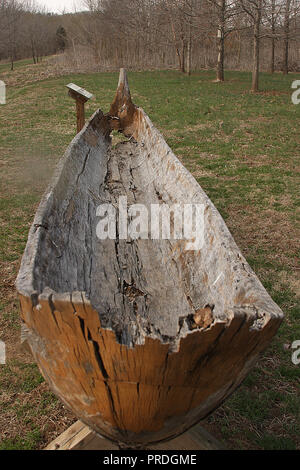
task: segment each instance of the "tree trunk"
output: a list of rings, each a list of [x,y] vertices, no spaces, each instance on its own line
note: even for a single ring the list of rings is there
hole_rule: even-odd
[[[238,44],[237,61],[237,65],[240,66],[241,58],[241,35],[239,31],[237,34],[238,40]]]
[[[260,0],[256,9],[255,16],[254,28],[253,55],[253,64],[252,79],[252,83],[251,92],[259,92],[259,66],[260,44],[260,28],[261,18],[262,10],[261,12],[262,4],[262,0]]]
[[[185,73],[185,52],[186,46],[184,40],[182,42],[182,50],[181,59],[182,57],[181,64],[181,72],[184,73]]]
[[[176,47],[176,53],[178,60],[178,62],[179,70],[182,71],[182,60],[179,49],[180,48]]]
[[[275,39],[276,38],[272,37],[271,48],[271,57],[270,72],[273,74],[275,70]]]
[[[37,62],[35,50],[34,44],[33,40],[31,40],[31,44],[32,54],[33,63],[36,64]]]
[[[189,35],[187,47],[187,73],[190,77],[191,73],[191,56],[192,44],[191,33],[189,30]]]
[[[220,37],[218,37],[218,53],[217,72],[217,81],[219,82],[223,82],[224,80],[224,32],[220,30],[218,30],[218,36],[220,33]]]
[[[178,59],[179,69],[181,72],[183,67],[184,69],[184,65],[182,65],[182,63],[184,64],[184,58],[181,57],[180,51],[178,45],[177,37],[173,20],[172,19],[171,14],[169,18],[170,20],[171,26],[173,38],[175,48],[177,57]]]
[[[217,73],[217,81],[219,82],[223,82],[224,80],[224,49],[225,27],[225,9],[226,7],[225,0],[219,0],[218,3],[218,31],[217,35],[218,45],[218,50]]]
[[[270,72],[273,73],[274,73],[275,69],[275,26],[276,22],[275,15],[275,0],[272,0],[271,25],[272,36],[271,45],[271,57]]]
[[[252,82],[252,88],[251,88],[253,92],[257,92],[259,89],[259,46],[260,46],[259,42],[259,38],[255,33],[254,37],[253,56],[253,61]],[[256,25],[255,27],[255,31],[257,29]]]
[[[283,69],[283,74],[287,75],[289,70],[288,65],[289,47],[289,42],[288,38],[285,38],[284,41],[284,52]]]
[[[284,27],[284,35],[283,58],[283,72],[284,74],[288,74],[289,47],[289,43],[290,23],[290,12],[291,0],[286,0],[285,6]]]

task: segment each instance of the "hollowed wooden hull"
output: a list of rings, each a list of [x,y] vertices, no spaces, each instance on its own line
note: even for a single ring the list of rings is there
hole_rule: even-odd
[[[118,91],[109,115],[105,115],[99,110],[72,142],[61,162],[53,182],[42,200],[30,232],[17,283],[28,340],[38,365],[52,389],[80,419],[101,435],[129,446],[142,446],[172,438],[194,425],[220,405],[239,385],[276,332],[284,315],[267,293],[241,254],[220,215],[199,185],[177,159],[142,109],[136,108],[131,102],[126,77],[121,73]],[[111,203],[120,194],[137,203],[200,203],[205,205],[205,242],[200,251],[185,251],[186,241],[142,240],[129,244],[125,241],[100,241],[95,238],[96,206],[109,198]],[[112,128],[118,128],[137,142],[125,145],[125,154],[118,157],[111,147],[109,135]],[[204,313],[206,305],[214,306],[209,317],[192,327],[187,318]]]

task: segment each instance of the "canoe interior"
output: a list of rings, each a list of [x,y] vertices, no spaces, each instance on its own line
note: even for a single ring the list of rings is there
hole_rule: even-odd
[[[46,287],[58,293],[79,291],[84,292],[100,315],[102,327],[112,328],[121,343],[129,345],[143,344],[145,336],[157,337],[177,348],[179,338],[185,336],[191,329],[190,318],[198,311],[210,305],[213,314],[207,319],[206,327],[216,321],[230,322],[235,311],[246,312],[252,317],[254,327],[269,320],[270,298],[236,246],[221,217],[198,184],[176,158],[161,137],[152,145],[151,138],[146,142],[127,141],[113,148],[101,133],[98,139],[89,127],[72,146],[54,188],[48,194],[42,210],[42,221],[35,222],[35,228],[40,238],[34,258],[32,289],[41,294]],[[126,196],[128,205],[142,204],[150,209],[150,204],[173,204],[191,201],[205,206],[205,242],[203,248],[197,251],[185,249],[187,240],[153,240],[149,239],[99,240],[96,233],[97,222],[101,219],[96,215],[98,205],[110,203],[117,208],[121,196]],[[100,110],[93,119],[100,124],[105,119]]]

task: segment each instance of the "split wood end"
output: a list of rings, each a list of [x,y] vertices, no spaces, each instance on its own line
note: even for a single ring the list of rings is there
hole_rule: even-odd
[[[199,309],[195,312],[194,317],[194,327],[206,328],[210,326],[213,322],[214,321],[212,312],[212,308],[209,306],[205,306],[207,307]]]
[[[131,137],[133,133],[133,127],[136,109],[137,109],[133,103],[131,97],[128,81],[127,74],[125,69],[121,68],[120,70],[118,86],[115,96],[110,109],[109,115],[111,119],[111,124],[112,130],[117,130],[124,133],[124,136]],[[114,121],[117,117],[118,122]]]

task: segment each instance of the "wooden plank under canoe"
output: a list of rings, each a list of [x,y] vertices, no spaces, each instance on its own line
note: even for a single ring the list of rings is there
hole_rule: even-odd
[[[46,446],[45,450],[116,450],[120,449],[117,445],[98,435],[80,421],[78,421],[73,424],[64,432]],[[216,439],[201,426],[197,425],[182,435],[170,441],[160,443],[146,449],[159,451],[164,450],[225,450],[224,445]]]
[[[71,143],[59,164],[52,182],[42,199],[31,228],[16,284],[21,303],[22,317],[28,331],[28,341],[42,373],[52,389],[80,420],[96,432],[114,442],[131,447],[143,447],[174,438],[189,429],[213,411],[238,387],[276,332],[283,318],[283,313],[270,297],[241,253],[218,211],[194,178],[178,160],[143,110],[132,103],[125,71],[121,70],[119,83],[115,99],[108,114],[98,110]],[[115,239],[100,240],[97,236],[98,206],[105,204],[115,207],[125,197],[128,205],[138,204],[149,207],[153,205],[192,204],[202,205],[204,217],[204,239],[202,248],[190,250],[187,239],[123,239],[118,232]],[[110,136],[112,129],[120,130],[130,140],[113,147]]]

